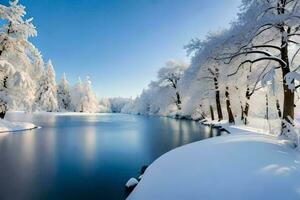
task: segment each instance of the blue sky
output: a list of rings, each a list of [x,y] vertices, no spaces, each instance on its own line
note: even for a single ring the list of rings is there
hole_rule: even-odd
[[[31,41],[39,48],[46,60],[51,58],[59,80],[62,72],[66,72],[68,78],[71,83],[75,82],[79,75],[83,78],[87,75],[91,77],[95,89],[99,97],[114,97],[118,96],[129,97],[134,97],[142,91],[150,81],[155,79],[157,70],[169,59],[177,59],[188,61],[183,46],[189,42],[191,38],[197,37],[202,38],[210,31],[217,30],[227,26],[236,16],[240,0],[117,0],[91,0],[87,1],[81,0],[19,0],[27,9],[27,17],[34,17],[34,23],[38,31],[38,36]],[[5,0],[0,0],[0,2],[8,2]]]

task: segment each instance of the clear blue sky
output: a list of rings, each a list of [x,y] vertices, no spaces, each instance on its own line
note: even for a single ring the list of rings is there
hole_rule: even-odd
[[[150,80],[154,80],[158,69],[169,59],[180,59],[188,62],[183,46],[195,37],[203,38],[209,31],[218,30],[227,26],[236,16],[240,0],[87,0],[19,0],[25,6],[29,17],[34,17],[34,23],[38,31],[38,37],[32,40],[42,53],[45,60],[51,58],[57,74],[57,79],[60,79],[61,73],[65,71],[71,83],[75,82],[78,76],[84,77],[88,74],[91,78],[95,89],[99,97],[114,97],[119,96],[128,97],[137,95],[146,87]],[[8,0],[0,0],[6,4]]]

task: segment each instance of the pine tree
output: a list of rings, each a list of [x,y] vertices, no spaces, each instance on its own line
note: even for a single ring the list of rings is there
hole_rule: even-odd
[[[87,77],[84,86],[84,99],[83,104],[84,112],[95,113],[95,112],[99,112],[99,101],[96,95],[93,90],[92,85],[92,83],[89,77]]]
[[[40,53],[28,39],[29,37],[33,37],[37,35],[36,29],[32,23],[32,19],[24,19],[25,13],[25,7],[19,4],[18,5],[18,0],[13,1],[10,1],[8,6],[0,5],[0,18],[4,23],[1,24],[0,31],[0,50],[1,68],[0,75],[1,79],[0,82],[5,83],[1,85],[2,96],[0,100],[1,104],[1,118],[3,118],[8,108],[10,109],[30,111],[32,108],[35,90],[35,83],[43,68],[36,69],[44,64]],[[8,66],[11,66],[5,70],[4,68]]]
[[[77,83],[74,87],[71,94],[71,97],[75,113],[76,112],[82,112],[93,113],[98,112],[100,108],[99,103],[99,101],[93,91],[91,82],[88,76],[85,83],[82,83],[81,79],[79,78]]]
[[[83,112],[82,106],[80,105],[82,105],[81,100],[82,102],[83,90],[83,85],[80,77],[78,77],[78,81],[77,82],[74,86],[71,91],[71,97],[72,107],[74,112]]]
[[[40,80],[39,83],[36,96],[37,97],[36,101],[38,109],[50,112],[57,111],[58,107],[57,100],[57,92],[55,78],[55,73],[51,60],[49,60],[47,64],[47,68]]]
[[[59,111],[70,111],[71,109],[71,100],[70,89],[68,81],[67,81],[65,73],[63,73],[60,84],[58,86],[57,91],[57,95],[58,107]]]

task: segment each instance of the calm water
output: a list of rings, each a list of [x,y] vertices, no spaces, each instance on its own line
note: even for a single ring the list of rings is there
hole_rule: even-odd
[[[211,131],[208,127],[203,127],[194,122],[183,120],[176,120],[167,118],[151,117],[117,114],[106,114],[91,116],[64,116],[11,114],[6,117],[13,121],[31,121],[44,128],[29,131],[10,133],[0,133],[0,200],[29,199],[101,199],[105,200],[116,199],[125,199],[126,196],[124,186],[129,177],[138,177],[141,166],[149,164],[164,153],[179,146],[216,135],[216,130]]]

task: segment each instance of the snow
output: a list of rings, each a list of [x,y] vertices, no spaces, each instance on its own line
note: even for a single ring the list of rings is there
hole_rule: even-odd
[[[289,72],[286,76],[285,74],[284,80],[285,78],[286,84],[287,84],[289,89],[293,91],[295,90],[295,86],[294,82],[295,80],[299,81],[300,79],[300,74],[296,72]]]
[[[136,186],[138,184],[138,180],[134,178],[130,178],[126,184],[127,189],[128,188]]]
[[[0,121],[0,133],[7,132],[21,131],[33,129],[38,127],[37,126],[31,123],[23,122],[12,122],[2,119]]]
[[[287,199],[291,200],[300,198],[300,158],[298,153],[288,145],[285,140],[280,140],[276,137],[262,134],[248,133],[244,133],[240,134],[233,134],[226,136],[217,137],[196,142],[173,150],[163,155],[148,167],[142,179],[128,198],[128,200],[143,199],[143,200],[154,199],[170,199],[174,200],[179,199],[229,199],[233,200],[248,199]]]

